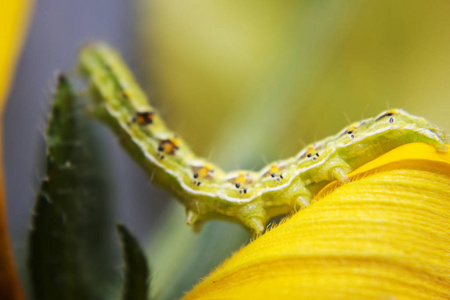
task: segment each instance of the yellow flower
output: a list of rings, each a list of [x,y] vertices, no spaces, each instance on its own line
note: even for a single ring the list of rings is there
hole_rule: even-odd
[[[3,114],[3,109],[14,72],[14,68],[19,55],[28,19],[32,5],[32,0],[2,0],[0,3],[0,97],[0,124],[2,124]],[[14,266],[8,235],[6,216],[5,195],[2,164],[0,159],[0,299],[4,300],[15,299],[22,299],[23,297],[20,286]],[[0,143],[3,129],[0,126]],[[0,157],[2,157],[2,148],[0,144]]]
[[[297,213],[284,223],[266,233],[242,249],[213,272],[186,295],[185,299],[450,299],[450,153],[437,153],[433,147],[419,143],[402,146],[363,166],[351,174],[352,181],[339,187],[333,182],[321,192],[316,203]]]

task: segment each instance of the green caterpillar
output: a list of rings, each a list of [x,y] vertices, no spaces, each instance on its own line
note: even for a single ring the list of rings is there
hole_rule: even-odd
[[[352,170],[401,145],[414,142],[424,142],[435,146],[438,151],[447,151],[445,132],[420,117],[413,116],[400,109],[393,109],[382,113],[376,117],[352,124],[336,135],[308,146],[295,157],[271,163],[259,172],[247,171],[224,172],[221,168],[195,155],[184,141],[166,127],[158,112],[151,105],[118,54],[106,44],[98,43],[85,46],[80,53],[79,63],[83,74],[88,81],[94,98],[92,113],[115,131],[122,144],[134,158],[150,175],[153,181],[170,191],[187,207],[187,224],[194,225],[197,229],[206,219],[221,218],[239,222],[254,232],[259,234],[265,230],[265,225],[271,217],[306,207],[317,192],[326,184],[335,180],[346,182],[349,174]]]

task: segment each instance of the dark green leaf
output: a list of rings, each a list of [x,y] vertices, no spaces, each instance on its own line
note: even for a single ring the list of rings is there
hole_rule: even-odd
[[[85,128],[85,122],[66,78],[59,75],[51,113],[48,125],[47,139],[46,176],[42,182],[38,195],[29,238],[29,250],[28,261],[34,298],[48,300],[59,299],[80,299],[84,300],[110,298],[111,294],[105,295],[105,282],[111,282],[115,273],[112,269],[110,239],[107,234],[108,214],[105,182],[97,175],[99,162],[91,141],[87,141],[84,133],[93,133]]]
[[[124,225],[118,223],[117,229],[121,239],[123,252],[123,258],[125,263],[124,270],[122,300],[144,300],[149,299],[150,281],[149,283],[150,271],[145,256],[135,237],[128,231]]]

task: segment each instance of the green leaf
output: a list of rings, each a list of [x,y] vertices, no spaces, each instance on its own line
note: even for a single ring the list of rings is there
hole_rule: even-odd
[[[55,299],[109,299],[111,293],[105,285],[112,282],[118,273],[114,271],[112,261],[114,255],[109,244],[113,240],[107,233],[109,212],[106,182],[98,174],[99,166],[98,151],[87,138],[86,133],[92,134],[92,130],[87,130],[85,121],[72,92],[70,84],[64,76],[59,75],[47,131],[46,176],[42,183],[38,194],[29,237],[29,248],[28,261],[34,298],[50,300]]]
[[[140,300],[149,299],[150,281],[149,282],[150,274],[150,270],[144,254],[136,239],[128,230],[124,225],[118,223],[117,228],[122,244],[123,254],[123,258],[125,262],[122,297],[123,300]]]

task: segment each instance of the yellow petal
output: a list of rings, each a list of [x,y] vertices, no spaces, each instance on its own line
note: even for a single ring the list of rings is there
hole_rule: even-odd
[[[32,6],[32,0],[4,0],[0,2],[0,54],[0,112],[3,112],[3,105],[6,99],[11,81],[13,78],[15,65],[20,53],[21,48],[25,31],[27,27],[27,22]]]
[[[332,183],[314,204],[294,215],[287,221],[263,235],[242,249],[189,292],[184,299],[450,299],[450,153],[438,153],[433,147],[423,144],[409,144],[394,150],[371,162],[352,173],[352,182],[339,186]]]
[[[32,4],[32,0],[1,0],[0,3],[0,99],[0,125],[2,123],[3,109],[14,72],[14,68],[19,55],[29,14],[31,10]],[[2,164],[0,159],[0,299],[8,300],[12,299],[16,300],[23,299],[23,296],[14,266],[7,229],[5,195]],[[0,157],[2,157],[1,137],[3,128],[0,126]]]

